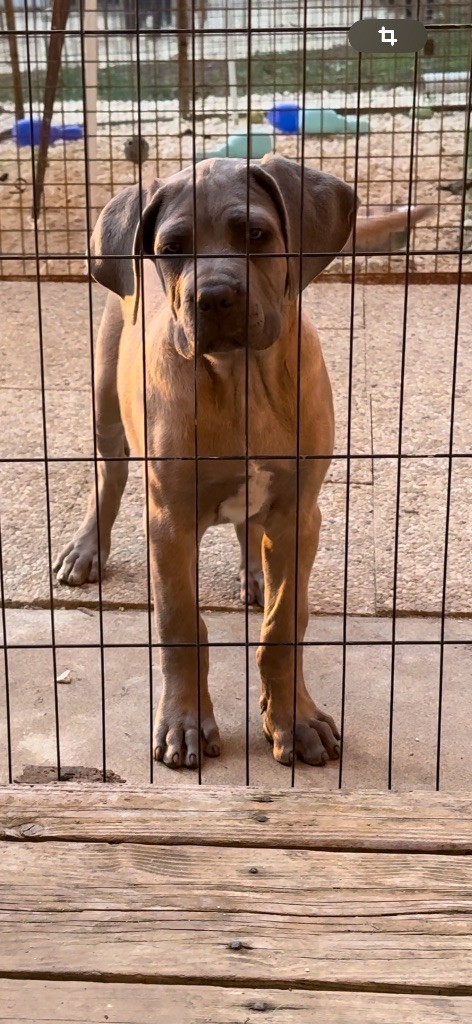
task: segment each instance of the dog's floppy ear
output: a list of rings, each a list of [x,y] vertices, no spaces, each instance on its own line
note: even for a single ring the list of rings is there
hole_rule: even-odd
[[[136,301],[137,282],[134,265],[135,241],[139,229],[141,216],[161,183],[156,180],[147,188],[139,189],[139,185],[129,186],[115,196],[101,212],[91,238],[90,246],[91,266],[91,274],[96,281],[123,298],[127,296],[134,296]]]
[[[353,222],[358,203],[354,191],[348,184],[332,175],[305,167],[303,173],[303,210],[301,204],[302,167],[295,162],[280,156],[269,154],[261,160],[260,164],[276,181],[286,207],[290,252],[302,254],[301,285],[302,290],[327,267],[342,250],[352,230]],[[289,271],[290,291],[293,297],[299,293],[300,275],[299,259],[295,256],[289,259]]]

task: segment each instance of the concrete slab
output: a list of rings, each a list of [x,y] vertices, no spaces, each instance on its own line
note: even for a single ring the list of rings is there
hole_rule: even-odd
[[[315,324],[322,330],[326,329],[330,330],[337,329],[345,330],[349,328],[351,316],[352,291],[350,283],[334,282],[330,283],[321,279],[316,282],[305,291],[303,297],[304,308]],[[354,328],[361,328],[365,327],[365,287],[362,283],[356,282],[354,290]]]
[[[46,606],[50,596],[46,491],[43,465],[20,465],[14,467],[0,466],[0,485],[2,493],[2,538],[5,598],[8,603]],[[139,466],[134,465],[114,532],[112,551],[102,583],[102,598],[105,606],[146,607],[148,600],[146,550],[143,529],[143,488]],[[344,599],[344,562],[343,557],[346,515],[346,486],[338,484],[324,487],[321,504],[323,519],[322,541],[310,584],[310,605],[312,610],[342,611]],[[371,488],[352,485],[350,489],[348,604],[350,613],[372,614],[375,607],[373,548],[373,513]],[[200,599],[203,607],[240,608],[239,591],[239,547],[232,526],[221,526],[208,531],[202,542],[200,561]],[[50,519],[53,557],[63,548],[79,526],[85,511],[87,490],[93,479],[93,470],[79,463],[66,466],[53,463],[49,467]],[[61,586],[53,579],[54,599],[58,606],[96,605],[99,599],[98,583],[75,589]]]
[[[69,390],[49,389],[44,392],[44,407],[46,426],[47,457],[66,460],[86,457],[93,461],[94,449],[90,390]],[[40,391],[36,389],[5,388],[0,390],[2,401],[2,434],[0,438],[0,459],[26,459],[44,458],[43,399]]]
[[[60,285],[42,283],[42,303],[46,422],[49,454],[58,457],[89,455],[93,449],[91,409],[91,385],[88,289],[83,285]],[[33,284],[26,282],[0,282],[0,288],[5,306],[4,341],[1,348],[0,384],[6,417],[0,457],[25,458],[43,454],[42,418],[42,402],[39,390],[41,385],[38,328],[38,307]],[[343,285],[318,285],[307,290],[306,309],[319,326],[334,393],[337,425],[337,452],[343,456],[346,451],[348,404],[349,337],[350,287]],[[371,434],[370,407],[365,385],[365,340],[359,334],[354,345],[351,426],[351,452],[369,455]],[[351,478],[357,482],[371,482],[370,461],[352,462]],[[93,287],[94,330],[96,334],[105,296],[102,289]],[[345,479],[345,462],[343,458],[333,464],[330,479]],[[355,325],[363,323],[362,289],[356,297]],[[58,288],[68,301],[62,300],[63,316],[57,317]],[[22,346],[12,345],[17,336],[20,316],[22,320]]]
[[[428,614],[440,613],[442,605],[446,532],[446,513],[448,493],[448,463],[446,459],[416,460],[402,461],[400,480],[400,511],[398,529],[397,586],[396,609],[405,613],[420,612]],[[448,541],[446,614],[469,614],[472,606],[472,581],[470,571],[470,546],[466,539],[472,537],[472,459],[455,460],[452,477]],[[395,535],[396,537],[397,460],[374,461],[374,498],[376,597],[377,613],[389,614],[393,604]]]
[[[71,683],[58,685],[60,750],[62,763],[100,769],[102,762],[102,697],[104,701],[106,765],[129,783],[142,784],[150,779],[149,740],[151,699],[149,679],[149,653],[144,638],[148,628],[146,612],[104,612],[106,647],[103,679],[99,648],[71,646],[57,651],[57,671],[71,670]],[[388,634],[392,624],[380,619],[352,618],[349,623],[351,646],[347,648],[345,683],[345,740],[342,783],[345,788],[387,788],[392,652]],[[406,619],[402,623],[404,638],[413,642],[395,648],[392,764],[395,789],[434,789],[437,751],[440,646],[432,641],[440,626],[436,620]],[[55,764],[56,738],[52,652],[37,646],[50,641],[50,615],[46,610],[7,609],[7,641],[24,647],[8,651],[13,772],[16,778],[27,764]],[[245,783],[246,662],[243,613],[207,613],[210,642],[218,645],[211,650],[211,687],[224,744],[222,758],[204,761],[204,783],[240,785]],[[472,739],[469,707],[470,624],[458,621],[450,624],[453,643],[445,648],[441,772],[442,787],[447,790],[466,790],[472,787],[472,771],[467,753]],[[336,617],[312,617],[307,635],[312,642],[305,652],[306,678],[320,705],[340,718],[342,703],[342,620]],[[249,779],[255,786],[289,785],[290,772],[274,762],[260,729],[257,672],[250,652],[249,703]],[[91,611],[65,610],[55,612],[56,642],[74,645],[99,643],[99,615]],[[323,770],[297,765],[296,786],[336,790],[339,783],[339,763],[332,763]],[[176,773],[156,765],[154,782],[165,787],[198,784],[195,773]],[[0,781],[7,781],[5,715],[0,716]],[[153,651],[153,704],[159,697],[158,651]],[[126,650],[111,645],[139,642],[144,645]],[[251,616],[251,634],[261,617]],[[0,700],[4,701],[4,680]]]
[[[46,492],[43,466],[21,464],[14,467],[0,466],[0,483],[2,494],[2,536],[5,600],[11,604],[47,605],[50,595]],[[139,466],[134,464],[114,533],[112,551],[102,584],[102,599],[105,606],[146,607],[148,600],[146,550],[143,529],[143,488]],[[310,583],[310,608],[317,611],[341,612],[344,602],[344,548],[346,513],[346,486],[338,484],[324,487],[321,504],[323,519],[322,540]],[[350,489],[348,607],[350,613],[373,614],[375,607],[373,544],[373,513],[371,488],[352,485]],[[203,607],[239,609],[239,547],[232,526],[221,526],[208,531],[201,546],[200,569],[200,599]],[[60,551],[79,526],[86,507],[85,495],[93,478],[93,470],[79,463],[67,465],[51,463],[49,471],[50,517],[53,556]],[[61,586],[53,579],[54,600],[58,606],[96,605],[99,599],[98,583],[75,589]]]
[[[358,330],[354,335],[351,355],[351,338],[348,330],[322,328],[320,334],[325,359],[332,386],[336,428],[335,455],[327,476],[328,481],[340,482],[347,480],[347,454],[353,456],[349,463],[349,478],[354,483],[372,485],[372,464],[371,460],[372,442],[371,404],[369,391],[367,387],[365,333]],[[349,379],[349,373],[351,358],[352,362],[351,383]],[[350,421],[350,438],[348,438],[348,425]]]
[[[401,484],[397,609],[405,612],[422,611],[430,614],[441,610],[444,564],[448,461],[442,457],[450,451],[453,365],[456,342],[457,289],[449,287],[424,288],[413,285],[408,294],[401,446],[403,455],[411,457],[402,463]],[[393,567],[397,481],[397,461],[375,457],[395,454],[399,449],[399,421],[404,299],[401,288],[366,289],[366,339],[368,387],[372,396],[372,417],[376,567],[376,610],[383,613],[392,611]],[[472,485],[472,465],[470,459],[454,459],[450,508],[446,611],[457,614],[470,611],[472,592],[465,539],[471,532],[470,496]],[[461,303],[460,329],[457,338],[457,376],[455,392],[454,439],[453,452],[461,455],[472,452],[472,410],[468,398],[472,382],[472,360],[467,342],[472,328],[472,317],[465,287]],[[434,457],[427,461],[420,456]]]
[[[88,389],[90,378],[89,290],[85,283],[58,283],[41,281],[41,305],[45,376],[46,387],[70,387]],[[40,387],[40,379],[37,290],[35,282],[1,280],[0,285],[0,300],[2,311],[2,330],[0,342],[0,387],[8,386],[26,388]],[[351,289],[349,284],[329,284],[318,282],[304,293],[304,308],[321,330],[347,330],[350,322]],[[106,291],[93,283],[92,290],[93,324],[95,338],[106,297]],[[364,324],[363,285],[358,285],[355,290],[355,326],[361,328]]]
[[[423,286],[409,289],[405,353],[402,431],[402,452],[409,455],[444,454],[449,452],[454,353],[456,345],[456,315],[457,289],[452,287],[434,287],[430,291]],[[368,290],[366,301],[366,321],[367,385],[372,397],[373,453],[394,453],[398,450],[403,323],[403,304],[402,289],[386,287]],[[472,314],[467,299],[468,291],[465,287],[461,306],[460,327],[457,337],[457,374],[455,391],[454,436],[454,451],[471,453],[472,449],[472,409],[468,400],[472,383],[472,359],[469,342],[472,330]],[[379,292],[385,294],[382,311]]]
[[[402,287],[356,285],[352,380],[351,454],[364,456],[350,460],[350,548],[347,603],[351,613],[392,613],[392,556],[395,528],[396,470],[394,460],[371,459],[373,455],[395,455],[398,443],[400,370],[404,295]],[[440,610],[448,463],[435,457],[449,451],[452,372],[457,291],[454,286],[410,286],[403,419],[403,452],[414,457],[402,469],[398,610],[434,612]],[[90,347],[87,286],[41,283],[42,298],[48,451],[51,458],[90,458],[93,453],[90,407]],[[337,417],[337,452],[322,499],[324,522],[319,558],[310,589],[311,609],[337,613],[344,608],[344,550],[346,494],[346,462],[351,286],[323,283],[308,288],[304,301],[319,328],[333,386]],[[39,373],[36,288],[33,282],[0,282],[3,301],[0,376],[2,420],[0,459],[40,459],[43,455],[43,431]],[[43,604],[49,600],[46,509],[43,465],[27,463],[1,465],[0,480],[6,597],[9,602]],[[454,467],[452,479],[448,559],[447,610],[455,614],[470,613],[471,599],[465,537],[469,536],[472,445],[472,358],[468,341],[472,324],[472,309],[466,287],[462,294],[454,422]],[[143,606],[147,603],[146,562],[142,534],[142,487],[139,466],[135,465],[116,528],[112,554],[102,592],[106,605]],[[93,472],[92,464],[52,462],[49,467],[51,535],[54,554],[69,538],[81,520]],[[201,599],[204,606],[238,608],[238,548],[231,528],[209,532],[201,551]],[[58,587],[54,592],[57,604],[97,603],[97,587],[71,591]],[[106,294],[96,286],[93,290],[95,328]],[[414,468],[421,455],[435,456],[434,461]]]
[[[44,399],[48,452],[50,459],[93,459],[90,376],[90,350],[88,290],[84,285],[63,285],[41,282],[41,300],[46,391]],[[32,282],[1,282],[5,311],[4,356],[0,381],[3,432],[0,441],[0,459],[43,459],[43,402],[40,390],[37,293]],[[5,594],[8,602],[45,605],[50,597],[50,577],[47,552],[48,533],[44,465],[14,463],[1,466]],[[351,286],[318,284],[306,292],[306,308],[320,326],[325,353],[333,383],[337,417],[337,451],[341,457],[332,464],[329,480],[339,483],[347,479],[346,448],[348,404],[349,332],[344,325],[350,320]],[[104,605],[146,606],[148,598],[145,551],[142,527],[142,486],[140,465],[134,463],[116,527],[109,566],[103,584]],[[311,608],[338,612],[343,606],[343,562],[345,486],[323,492],[325,545],[310,591]],[[93,462],[49,463],[50,521],[53,554],[60,550],[76,530],[84,514],[87,492],[94,479]],[[200,593],[203,606],[239,608],[238,545],[231,527],[211,531],[203,541],[200,574]],[[372,527],[371,496],[351,493],[351,542],[350,603],[352,610],[366,614],[374,609],[373,576],[373,547],[366,558],[365,539]],[[370,409],[365,382],[365,347],[363,335],[357,335],[354,347],[351,422],[351,452],[367,456],[350,463],[350,478],[353,483],[371,484],[370,438],[371,434]],[[57,604],[98,603],[98,586],[70,590],[53,585]],[[106,293],[93,286],[94,326],[96,330]],[[363,288],[357,288],[355,296],[355,324],[364,323]],[[13,345],[21,318],[25,346]]]
[[[84,390],[90,389],[90,354],[89,293],[87,285],[82,283],[61,284],[42,281],[40,289],[45,381],[46,387],[64,389],[68,387]],[[0,339],[0,387],[39,388],[41,383],[39,354],[40,350],[38,327],[39,318],[36,283],[29,281],[4,281],[0,282],[0,299],[2,311],[2,329]],[[94,333],[96,333],[106,298],[106,291],[95,284],[92,289],[93,299]]]

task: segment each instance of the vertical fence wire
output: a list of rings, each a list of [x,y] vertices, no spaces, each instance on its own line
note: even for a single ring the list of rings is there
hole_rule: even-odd
[[[345,467],[346,481],[343,580],[342,643],[341,710],[340,732],[341,736],[339,764],[338,787],[342,788],[344,765],[344,749],[347,683],[348,617],[348,594],[350,515],[351,493],[351,456],[354,353],[355,329],[356,275],[356,213],[354,213],[352,238],[352,248],[350,294],[349,354],[348,377],[346,452]],[[353,187],[357,197],[360,135],[360,115],[359,111],[362,81],[362,54],[359,51],[357,69],[357,115]],[[359,17],[363,18],[364,0],[360,0]]]
[[[5,703],[6,726],[8,781],[11,785],[13,781],[12,756],[11,715],[9,662],[8,653],[7,628],[7,622],[5,598],[4,577],[2,522],[0,516],[0,595],[2,630],[2,638],[4,669]]]
[[[468,101],[465,122],[465,148],[461,203],[461,215],[458,266],[458,280],[456,298],[451,393],[449,415],[449,445],[447,463],[447,483],[444,536],[443,576],[442,581],[439,668],[438,710],[436,765],[436,776],[435,780],[436,790],[440,790],[444,677],[445,631],[447,600],[448,559],[454,455],[454,439],[456,392],[459,352],[462,294],[462,273],[464,254],[465,224],[467,192],[468,155],[471,137],[472,83],[472,57],[469,72]]]
[[[410,272],[410,246],[411,210],[414,184],[413,175],[415,152],[416,114],[418,95],[418,53],[415,51],[413,73],[413,97],[411,117],[408,199],[406,234],[405,268],[403,304],[400,385],[398,434],[396,484],[394,553],[393,567],[392,619],[391,648],[389,724],[388,737],[388,789],[392,789],[393,775],[394,710],[396,658],[397,611],[398,589],[398,575],[400,536],[400,523],[403,441],[403,425],[408,327]],[[420,0],[417,0],[417,17],[418,17]]]
[[[154,750],[153,746],[154,710],[153,643],[151,558],[150,549],[150,514],[148,412],[147,377],[146,320],[144,269],[144,255],[142,251],[137,256],[140,266],[139,282],[140,296],[140,315],[137,319],[141,326],[142,343],[143,407],[144,474],[144,487],[145,491],[144,506],[146,553],[146,581],[147,603],[146,619],[147,635],[147,658],[149,705],[149,780],[152,785],[154,781]],[[140,235],[142,238],[143,204],[142,146],[141,95],[140,28],[139,7],[140,0],[135,0],[135,31],[136,61],[137,111],[138,160],[138,193],[139,199],[138,208]]]
[[[413,68],[413,98],[409,136],[408,209],[406,231],[397,452],[372,453],[372,467],[378,457],[393,461],[396,469],[392,612],[388,737],[388,789],[392,788],[394,777],[394,752],[398,634],[400,558],[402,518],[402,473],[405,458],[421,458],[420,452],[408,455],[404,451],[404,423],[412,252],[410,235],[412,202],[419,173],[419,138],[418,113],[421,63],[416,53]],[[215,643],[202,642],[200,612],[200,568],[199,395],[198,344],[199,322],[198,291],[199,281],[197,151],[199,85],[203,84],[203,61],[198,66],[196,53],[197,27],[196,0],[191,0],[192,24],[185,27],[191,38],[191,87],[193,231],[194,380],[195,565],[196,619],[195,651],[198,710],[198,784],[203,784],[202,730],[202,666]],[[304,643],[298,632],[299,604],[300,510],[302,487],[301,430],[302,288],[305,166],[307,161],[305,128],[308,84],[308,0],[299,3],[297,62],[300,76],[301,131],[296,140],[301,172],[300,201],[299,294],[297,318],[297,380],[295,476],[294,623],[293,656],[293,720],[291,786],[296,782],[297,696]],[[436,788],[440,789],[445,669],[449,543],[451,526],[455,447],[456,396],[464,277],[468,162],[471,135],[472,67],[469,70],[465,125],[465,154],[461,196],[461,216],[457,266],[457,283],[448,440],[444,543],[439,650],[439,676],[437,713]],[[249,0],[246,9],[247,74],[246,243],[246,308],[244,447],[245,486],[244,565],[246,588],[244,602],[244,645],[245,669],[245,785],[251,783],[250,742],[250,658],[252,650],[249,598],[249,531],[251,462],[250,355],[248,342],[251,276],[250,212],[251,202],[251,124],[253,111],[254,45],[253,0]],[[52,262],[45,240],[42,254],[40,241],[49,226],[44,198],[42,222],[35,219],[33,226],[41,400],[42,459],[33,460],[44,465],[51,654],[54,679],[54,708],[57,775],[61,779],[61,737],[57,663],[57,645],[52,564],[52,481],[47,409],[47,376],[42,273]],[[356,290],[357,283],[356,226],[354,221],[350,281],[349,358],[346,451],[341,457],[346,471],[342,620],[341,739],[338,786],[343,786],[345,767],[345,730],[349,647],[356,642],[349,637],[349,561],[351,544],[352,440]],[[153,647],[164,647],[153,643],[149,473],[151,459],[148,436],[146,326],[144,284],[144,254],[139,252],[140,270],[143,392],[145,509],[146,529],[147,639],[150,722],[150,782],[154,779],[152,734],[153,726]],[[94,486],[97,518],[99,645],[101,688],[102,778],[107,780],[107,758],[105,652],[100,525],[99,467],[101,454],[98,445],[96,397],[92,400]],[[8,778],[12,782],[11,683],[8,650],[18,645],[8,643],[4,574],[4,539],[0,531],[0,564],[7,734]],[[88,201],[85,209],[89,339],[91,386],[94,395],[96,382],[90,249],[91,211]],[[139,0],[135,0],[135,25],[130,37],[135,42],[137,106],[137,134],[141,141],[143,128],[142,37]],[[84,117],[85,195],[90,196],[84,40],[84,0],[79,0],[79,41]],[[30,29],[28,1],[24,0],[26,62],[30,117],[34,114],[33,45],[37,50],[38,38]],[[360,53],[357,58],[357,119],[354,149],[354,188],[357,193],[360,180],[360,115],[363,63]],[[144,196],[142,162],[138,163],[139,222],[142,226]],[[391,169],[393,189],[395,127],[392,121]],[[68,171],[64,152],[63,171],[66,199],[69,187]],[[441,260],[437,221],[434,260]],[[36,167],[31,147],[31,170],[34,192]],[[445,128],[441,120],[438,139],[442,148]],[[372,152],[372,137],[367,140],[368,157]],[[70,219],[67,211],[65,228],[70,235]],[[348,158],[348,147],[344,139],[344,163]],[[367,201],[372,181],[367,173]],[[274,40],[277,48],[278,30],[274,21]],[[276,100],[275,74],[271,87]],[[320,137],[321,154],[327,143]],[[364,10],[364,0],[360,0],[360,18]],[[197,82],[197,65],[202,78]]]
[[[197,94],[195,32],[196,0],[191,0],[192,23],[191,44],[191,91],[192,151],[192,197],[193,219],[193,274],[194,370],[194,444],[195,502],[194,506],[195,522],[195,631],[197,681],[197,719],[198,741],[198,786],[202,785],[203,763],[201,688],[202,690],[201,642],[200,603],[200,571],[199,567],[200,547],[200,526],[199,522],[200,508],[199,452],[198,419],[199,407],[198,384],[198,345],[199,323],[198,282],[197,167],[196,128],[196,110]],[[205,671],[204,686],[208,685],[206,675],[209,650],[208,645],[205,650]]]
[[[100,503],[97,434],[96,388],[94,346],[93,303],[91,271],[91,257],[90,246],[91,230],[90,201],[92,197],[89,175],[88,142],[88,111],[84,40],[84,5],[88,0],[79,0],[81,59],[81,82],[83,97],[84,137],[84,166],[86,194],[88,198],[86,205],[86,244],[88,316],[91,387],[91,398],[93,441],[93,463],[97,533],[97,554],[99,621],[99,642],[101,707],[102,771],[102,781],[106,782],[107,775],[106,732],[106,693],[102,580],[102,559],[100,517]]]
[[[421,71],[426,73],[434,67],[438,76],[431,86],[422,79],[423,97],[440,121],[435,134],[435,155],[439,162],[439,175],[452,153],[443,154],[443,142],[451,148],[456,130],[450,119],[452,111],[464,109],[465,100],[460,76],[465,74],[466,50],[470,20],[470,4],[447,2],[440,20],[435,11],[429,39],[436,41],[436,53],[426,52],[421,59]],[[118,109],[123,99],[123,90],[133,72],[129,46],[134,34],[120,4],[111,21],[106,1],[99,11],[100,51],[99,97],[104,105],[100,115],[101,184],[113,189],[123,180],[123,156],[112,145],[112,140],[119,139],[124,126],[134,117],[135,100],[134,93],[131,108]],[[84,196],[79,193],[76,172],[80,157],[76,151],[69,156],[69,143],[61,143],[49,170],[48,200],[43,209],[40,237],[44,254],[43,275],[53,278],[58,271],[64,277],[80,277],[79,261],[82,230],[78,223],[80,213],[85,223]],[[345,31],[349,14],[355,18],[352,6],[340,4],[336,12],[327,3],[315,12],[319,31],[326,40],[326,45],[309,46],[309,83],[319,91],[342,92],[346,98],[338,103],[352,106],[348,92],[353,87],[349,70],[352,61],[350,56],[344,62],[346,73],[345,82],[339,80],[340,67],[336,68],[337,32]],[[288,81],[279,83],[294,89],[294,80],[297,76],[297,59],[289,33],[294,35],[292,22],[283,32],[280,27],[272,27],[272,16],[277,0],[269,0],[267,7],[255,0],[255,9],[261,20],[254,42],[256,88],[261,67],[264,71],[264,90],[276,89],[278,73]],[[142,38],[143,100],[143,125],[154,137],[158,147],[168,140],[158,117],[151,129],[149,97],[153,87],[164,92],[164,104],[168,104],[167,89],[177,66],[174,60],[164,61],[164,50],[174,51],[170,44],[173,29],[163,26],[159,30],[146,28],[145,10],[139,13],[139,29]],[[58,87],[57,110],[63,112],[63,119],[69,119],[76,95],[73,72],[80,48],[77,14],[72,11],[71,28],[64,52],[63,75]],[[8,219],[2,229],[7,241],[4,256],[15,255],[15,260],[2,264],[9,276],[18,275],[31,276],[24,262],[29,246],[25,212],[20,201],[12,228]],[[37,0],[29,0],[30,22],[34,15],[34,29],[29,23],[31,56],[33,61],[34,104],[36,108],[45,58],[44,36],[50,7],[48,2],[40,12]],[[451,204],[440,203],[437,228],[441,228],[442,242],[429,248],[428,267],[422,262],[418,271],[440,272],[446,258],[451,273],[453,252],[448,243]],[[386,85],[383,63],[377,58],[366,62],[369,73],[365,86],[372,116],[378,116],[381,89]],[[220,96],[226,75],[214,86],[213,70],[202,71],[215,57],[215,32],[208,24],[200,38],[209,41],[209,59],[201,61],[202,87],[206,93],[211,87]],[[397,121],[400,116],[408,113],[407,98],[399,97],[392,123],[386,130],[398,141],[405,132]],[[392,55],[392,74],[400,77],[394,88],[403,87],[406,80],[401,55]],[[182,133],[176,132],[172,161],[181,164],[186,162]],[[219,27],[224,42],[216,56],[222,65],[233,23]],[[401,166],[401,154],[396,155],[394,172],[398,185],[403,191],[406,184]],[[400,261],[385,254],[384,270],[399,276]],[[325,136],[319,136],[322,161],[331,161],[330,140]],[[366,140],[368,149],[383,133],[375,126]],[[376,203],[389,201],[390,185],[372,199]],[[232,9],[239,26],[243,9],[242,3]],[[343,155],[339,146],[338,163],[347,166],[348,153]],[[367,173],[367,196],[374,181],[369,166]],[[8,157],[9,163],[22,159],[20,150]],[[19,237],[13,248],[19,252],[12,253],[11,239],[15,231]],[[434,238],[434,228],[422,229],[430,238]],[[457,87],[453,91],[455,70],[459,67]],[[57,187],[64,189],[60,198],[53,197]],[[58,266],[54,258],[57,254],[66,257]],[[271,51],[271,43],[281,47],[281,53]],[[236,44],[240,46],[242,32],[238,29]],[[59,226],[57,218],[59,210],[64,223]],[[155,115],[159,104],[153,96]],[[215,14],[214,5],[210,5],[209,14]],[[19,46],[22,61],[25,47]],[[343,142],[347,145],[349,140],[346,132]],[[349,276],[344,266],[344,279]],[[427,99],[431,87],[432,99]],[[437,253],[441,247],[447,252]]]
[[[54,609],[52,534],[51,503],[51,493],[49,467],[49,455],[47,423],[45,360],[43,320],[43,309],[40,268],[40,254],[38,221],[40,214],[39,209],[33,219],[34,241],[34,255],[36,270],[36,298],[38,318],[38,336],[41,394],[41,424],[44,467],[44,477],[46,509],[47,560],[49,608],[50,612],[51,646],[53,678],[53,690],[57,779],[61,780],[61,756],[60,739],[58,682],[56,636]],[[28,0],[24,0],[25,24],[25,36],[29,101],[29,115],[32,120],[34,115],[33,104],[32,74],[30,48],[30,40],[28,28]],[[34,150],[31,145],[31,167],[33,194],[36,195],[36,171]]]
[[[252,72],[252,0],[247,0],[247,118],[246,201],[245,260],[246,281],[245,322],[245,331],[246,339],[244,357],[245,364],[244,395],[244,448],[245,484],[244,563],[245,586],[244,601],[245,667],[245,782],[248,787],[250,783],[250,700],[249,593],[249,455],[250,443],[249,439],[250,421],[249,396],[249,343],[250,305],[250,166],[251,154]]]
[[[302,121],[301,130],[300,175],[300,209],[298,229],[299,233],[298,294],[296,353],[296,437],[295,468],[295,513],[294,578],[294,608],[293,627],[294,631],[293,652],[292,752],[291,775],[291,787],[295,787],[297,752],[297,696],[299,673],[299,655],[303,655],[303,649],[299,645],[299,602],[298,597],[299,583],[300,545],[300,447],[301,417],[300,413],[303,305],[303,273],[304,227],[305,152],[307,52],[308,1],[304,0],[303,7],[303,29],[301,101]]]

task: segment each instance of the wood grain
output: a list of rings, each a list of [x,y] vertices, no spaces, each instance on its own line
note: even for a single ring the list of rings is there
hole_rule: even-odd
[[[175,845],[185,844],[322,850],[409,851],[440,853],[472,853],[472,798],[428,793],[382,794],[376,793],[318,793],[286,790],[269,792],[241,789],[195,787],[164,792],[151,787],[135,790],[127,787],[52,785],[0,788],[0,837],[12,840],[76,840]]]
[[[132,844],[114,845],[52,842],[45,844],[4,844],[1,849],[0,909],[51,912],[98,910],[122,911],[173,910],[204,912],[278,914],[322,919],[341,918],[416,916],[422,923],[425,915],[450,914],[465,922],[472,913],[472,858],[409,854],[367,854],[237,848],[161,847]]]
[[[157,1024],[255,1024],[258,1020],[268,1024],[314,1024],[318,1021],[328,1024],[472,1024],[472,1000],[456,997],[434,997],[349,993],[239,989],[199,986],[171,986],[107,984],[80,982],[52,982],[0,979],[0,1021],[10,1024],[33,1024],[57,1022],[62,1024]]]
[[[472,862],[471,858],[410,854],[337,853],[308,851],[187,847],[53,843],[2,844],[0,882],[0,941],[2,974],[11,976],[132,981],[307,987],[326,986],[436,994],[472,994]]]

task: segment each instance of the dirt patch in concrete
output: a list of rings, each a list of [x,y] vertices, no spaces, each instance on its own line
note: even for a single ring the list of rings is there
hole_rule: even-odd
[[[126,780],[116,773],[110,770],[106,771],[104,781],[101,769],[82,766],[65,766],[61,768],[59,779],[56,767],[45,765],[39,765],[27,764],[20,776],[13,779],[16,784],[48,784],[60,782],[99,783],[105,781],[109,783],[120,783],[124,784]]]

